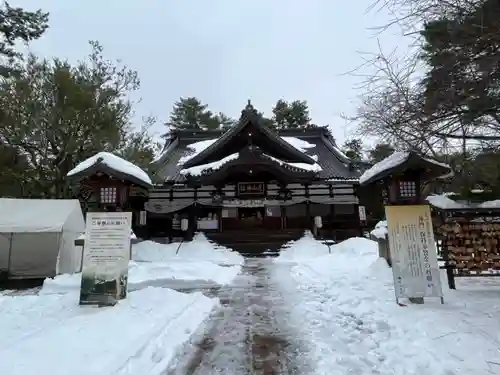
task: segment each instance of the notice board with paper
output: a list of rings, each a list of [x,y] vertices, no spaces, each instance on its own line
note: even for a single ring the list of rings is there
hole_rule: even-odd
[[[388,234],[396,299],[403,298],[434,297],[443,297],[437,258],[437,251],[434,236],[430,210],[429,205],[395,205],[385,207],[388,229]]]

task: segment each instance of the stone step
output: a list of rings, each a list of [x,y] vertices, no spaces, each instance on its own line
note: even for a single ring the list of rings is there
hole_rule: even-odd
[[[264,255],[275,255],[275,256],[279,255],[279,251],[283,248],[282,244],[274,243],[261,243],[257,244],[245,243],[239,243],[235,244],[222,245],[240,253],[244,255],[250,254],[254,254],[254,255],[258,254],[269,253]]]

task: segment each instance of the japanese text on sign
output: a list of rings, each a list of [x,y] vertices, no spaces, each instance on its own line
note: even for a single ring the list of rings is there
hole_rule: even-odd
[[[441,297],[442,293],[437,262],[437,252],[433,234],[431,217],[429,207],[424,205],[406,206],[386,206],[386,213],[388,224],[388,233],[396,297]]]

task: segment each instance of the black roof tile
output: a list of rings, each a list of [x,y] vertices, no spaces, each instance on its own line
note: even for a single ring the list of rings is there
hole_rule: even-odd
[[[360,173],[350,166],[350,160],[338,150],[331,136],[323,129],[312,129],[303,131],[285,131],[279,132],[279,136],[292,137],[300,139],[314,145],[315,146],[305,149],[305,153],[311,157],[317,156],[317,163],[323,168],[318,177],[325,179],[357,179]],[[215,139],[221,137],[221,132],[215,131],[196,131],[192,132],[180,131],[171,137],[164,149],[163,153],[151,167],[153,182],[159,184],[166,182],[182,183],[186,178],[179,172],[184,168],[178,162],[183,156],[187,156],[193,152],[188,147],[188,145],[204,140]]]

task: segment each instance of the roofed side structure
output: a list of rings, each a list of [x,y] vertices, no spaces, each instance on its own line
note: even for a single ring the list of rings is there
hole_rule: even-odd
[[[360,183],[362,186],[371,184],[384,179],[390,176],[409,170],[418,170],[423,173],[422,177],[427,180],[442,177],[449,175],[452,171],[448,165],[423,156],[416,152],[411,151],[409,152],[395,152],[386,158],[372,166],[370,169],[366,170],[360,178]]]
[[[81,162],[67,174],[67,177],[76,181],[100,172],[113,177],[128,181],[145,188],[148,188],[152,186],[152,182],[148,174],[139,167],[113,154],[106,152],[101,152]]]

